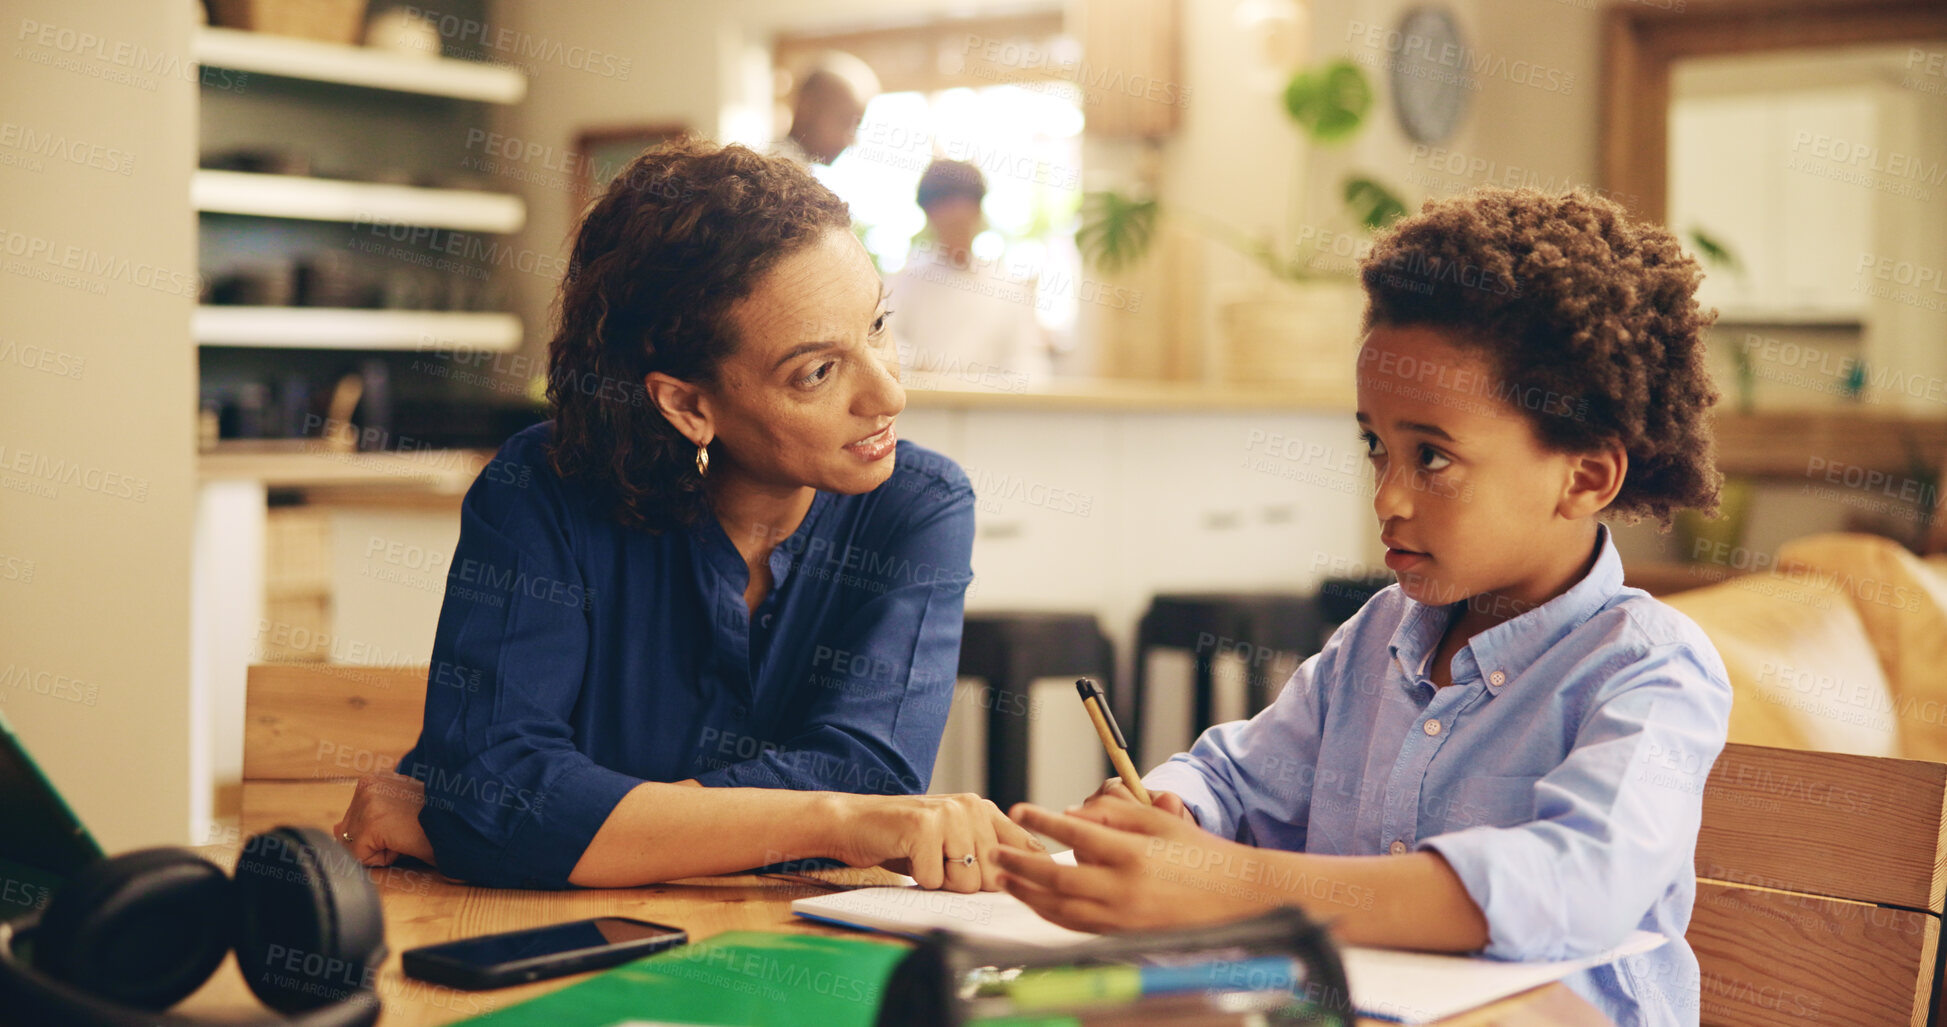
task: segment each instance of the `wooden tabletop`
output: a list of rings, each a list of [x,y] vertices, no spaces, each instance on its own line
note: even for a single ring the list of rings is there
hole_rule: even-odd
[[[406,949],[472,936],[605,915],[623,915],[681,927],[696,941],[731,930],[785,931],[881,938],[805,921],[790,912],[790,901],[828,892],[823,887],[749,875],[701,878],[635,889],[532,891],[488,889],[453,883],[425,869],[377,868],[371,873],[381,895],[389,950],[376,986],[384,1006],[380,1027],[428,1027],[456,1022],[498,1010],[586,978],[585,974],[490,991],[460,991],[403,976],[399,956]],[[1610,1021],[1562,984],[1551,984],[1440,1023],[1448,1027],[1608,1027]],[[219,1023],[242,1023],[264,1011],[249,992],[231,957],[203,988],[174,1010],[202,1016]],[[892,884],[894,877],[886,871],[838,869],[807,875],[844,885]],[[207,846],[198,850],[223,867],[234,867],[236,846]]]

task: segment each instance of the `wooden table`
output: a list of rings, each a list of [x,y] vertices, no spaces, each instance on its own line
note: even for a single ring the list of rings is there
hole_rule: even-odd
[[[624,915],[683,927],[695,941],[730,930],[789,931],[862,937],[859,933],[816,924],[791,915],[790,901],[827,892],[819,887],[750,875],[701,878],[636,889],[529,891],[484,889],[451,882],[426,869],[377,868],[373,872],[385,914],[388,953],[376,986],[385,1007],[380,1027],[425,1027],[450,1023],[503,1008],[585,978],[580,975],[483,992],[459,991],[405,977],[400,970],[400,953],[411,948],[464,937],[604,915]],[[1560,983],[1541,987],[1443,1022],[1446,1027],[1582,1027],[1608,1027],[1609,1020]],[[231,958],[208,983],[176,1009],[221,1022],[241,1022],[264,1011],[249,992]],[[858,885],[891,883],[894,877],[884,870],[837,870],[814,872],[822,880]],[[206,846],[198,851],[225,868],[234,866],[236,847]]]

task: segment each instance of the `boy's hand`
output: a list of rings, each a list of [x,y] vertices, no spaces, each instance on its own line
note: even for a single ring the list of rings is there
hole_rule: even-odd
[[[1145,807],[1131,799],[1097,795],[1084,814],[1062,815],[1022,802],[1011,809],[1012,818],[1022,826],[1072,846],[1078,865],[1065,867],[1044,855],[1006,847],[996,849],[1003,887],[1048,920],[1071,929],[1095,932],[1198,925],[1228,921],[1260,912],[1272,904],[1254,883],[1260,852],[1247,846],[1216,838],[1167,809]]]
[[[1111,798],[1134,802],[1134,796],[1120,777],[1111,777],[1081,806],[1070,808],[1065,812],[1098,822],[1104,822],[1093,812],[1101,801]],[[1164,791],[1150,790],[1149,794],[1155,807],[1175,814],[1193,824],[1200,824],[1194,813],[1177,794]]]

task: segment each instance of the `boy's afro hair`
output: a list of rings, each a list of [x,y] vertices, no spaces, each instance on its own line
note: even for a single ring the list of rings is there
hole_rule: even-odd
[[[1700,309],[1694,295],[1703,273],[1667,228],[1633,219],[1616,202],[1583,193],[1551,195],[1530,189],[1479,188],[1451,198],[1429,200],[1418,214],[1402,219],[1380,237],[1360,267],[1368,302],[1365,326],[1426,327],[1444,331],[1457,343],[1482,350],[1500,381],[1496,394],[1521,410],[1545,445],[1562,452],[1587,452],[1615,439],[1628,454],[1628,474],[1610,510],[1632,522],[1647,515],[1667,530],[1675,510],[1688,507],[1714,513],[1722,477],[1715,466],[1709,408],[1719,398],[1705,369],[1703,332],[1716,316]],[[1520,401],[1534,396],[1555,397],[1547,404]]]

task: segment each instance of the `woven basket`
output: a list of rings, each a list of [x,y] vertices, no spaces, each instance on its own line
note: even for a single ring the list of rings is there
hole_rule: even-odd
[[[1293,386],[1352,394],[1365,295],[1353,281],[1328,280],[1281,284],[1263,295],[1225,304],[1218,313],[1227,344],[1227,378],[1232,382],[1270,387]]]
[[[211,0],[216,25],[270,34],[291,36],[343,44],[355,44],[361,39],[367,0]]]

